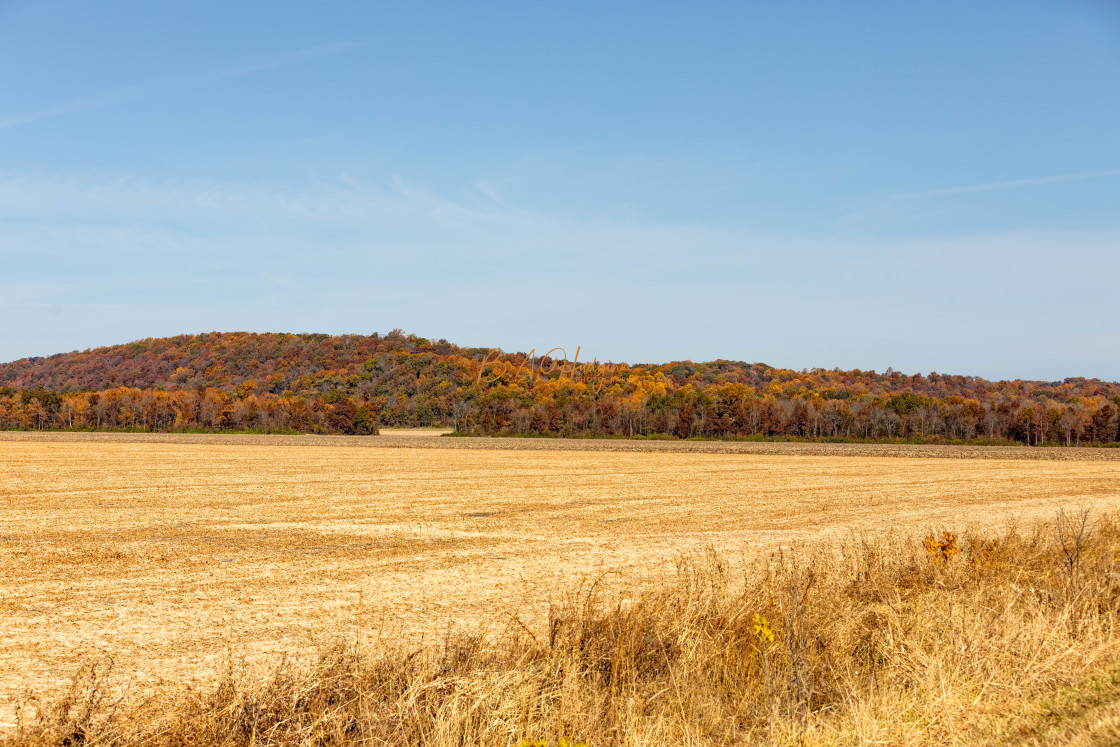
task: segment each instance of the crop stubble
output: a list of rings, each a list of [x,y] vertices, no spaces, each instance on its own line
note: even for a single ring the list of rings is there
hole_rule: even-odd
[[[385,635],[433,639],[451,627],[502,625],[515,613],[529,626],[538,625],[551,599],[581,579],[600,579],[619,596],[644,580],[671,571],[676,556],[711,545],[732,559],[841,532],[988,525],[1049,516],[1059,507],[1115,509],[1120,501],[1120,452],[1101,450],[1028,450],[744,444],[421,438],[359,440],[260,436],[152,436],[0,434],[0,638],[0,698],[6,699],[0,721],[10,721],[11,705],[27,690],[50,694],[68,680],[80,662],[96,656],[113,656],[117,680],[158,688],[160,680],[207,682],[231,654],[262,666],[344,636]]]

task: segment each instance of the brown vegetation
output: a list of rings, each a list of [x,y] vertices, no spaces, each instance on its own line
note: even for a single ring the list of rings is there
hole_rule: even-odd
[[[181,686],[152,697],[121,696],[104,687],[102,663],[93,662],[78,675],[70,692],[22,725],[9,744],[190,745],[558,745],[571,738],[596,745],[866,744],[1113,744],[1120,739],[1120,650],[1118,642],[1120,528],[1108,517],[1058,514],[1057,519],[1019,531],[866,537],[778,553],[735,572],[714,552],[683,557],[671,578],[651,584],[631,600],[622,603],[592,583],[569,587],[566,599],[551,610],[543,630],[534,631],[513,614],[492,634],[451,635],[435,643],[411,645],[378,638],[376,629],[360,628],[328,648],[309,666],[281,664],[266,678],[244,673],[232,658],[219,683],[204,687]]]
[[[159,432],[228,431],[375,434],[379,426],[442,426],[466,433],[493,434],[680,438],[763,439],[1015,443],[1071,446],[1120,442],[1120,383],[1076,377],[1058,381],[990,381],[972,376],[816,369],[797,371],[731,360],[627,365],[589,362],[558,348],[541,355],[462,347],[395,332],[384,335],[354,335],[214,333],[159,339],[0,364],[0,429],[134,430]]]
[[[1116,455],[1114,450],[1021,449],[1024,455],[1062,454],[1061,460],[1003,458],[1017,449],[499,439],[145,435],[133,434],[6,434],[0,441],[0,632],[0,717],[13,728],[15,706],[30,691],[52,704],[82,661],[114,661],[101,691],[129,694],[127,729],[211,718],[213,730],[234,728],[217,715],[281,707],[274,735],[295,741],[314,718],[334,719],[337,687],[391,688],[365,731],[407,744],[410,733],[436,744],[462,726],[434,724],[435,713],[468,717],[483,739],[571,736],[608,744],[615,725],[632,745],[641,737],[671,743],[690,720],[651,722],[655,708],[678,707],[661,686],[687,687],[700,714],[724,698],[697,679],[718,664],[704,640],[671,651],[673,665],[638,677],[629,727],[589,708],[610,692],[576,677],[596,676],[574,653],[538,648],[544,640],[572,641],[581,628],[616,636],[638,636],[640,618],[617,618],[637,604],[667,642],[708,629],[686,615],[685,583],[710,585],[712,566],[701,564],[676,577],[673,560],[710,545],[722,558],[724,582],[703,595],[728,621],[720,635],[731,641],[760,613],[782,645],[781,596],[762,597],[740,620],[727,611],[778,578],[755,561],[780,546],[803,560],[844,543],[849,561],[875,565],[850,543],[858,531],[873,549],[891,529],[922,533],[898,539],[874,578],[883,594],[897,579],[892,563],[916,573],[934,558],[921,545],[931,529],[951,531],[1052,518],[1057,507],[1094,507],[1103,514],[1117,507],[1120,461],[1075,461],[1072,456]],[[1076,647],[1068,660],[1039,653],[1040,690],[1024,681],[1007,698],[1034,698],[1053,684],[1091,676],[1096,665]],[[976,539],[958,533],[960,553],[921,571],[922,585],[898,589],[920,609],[935,602],[936,583],[955,583]],[[685,742],[714,743],[763,734],[761,716],[729,715],[725,704],[710,712],[720,732],[701,719]],[[890,619],[910,608],[877,607],[840,583],[849,565],[828,566],[822,554],[814,567],[831,579],[812,589],[836,591]],[[941,598],[964,629],[960,609],[999,600],[966,585]],[[523,732],[508,731],[509,685],[533,703]],[[981,713],[954,699],[940,721],[919,720],[915,735]],[[480,671],[494,672],[500,686],[470,713],[493,719],[476,723],[465,709],[484,685]],[[1000,590],[1023,620],[1038,585]],[[890,636],[934,634],[902,616]],[[54,719],[24,740],[56,738],[65,720]],[[1006,568],[1028,569],[1043,555],[1013,555]],[[360,665],[358,678],[347,685],[329,673]],[[332,644],[360,636],[365,643],[360,655]],[[818,721],[839,708],[832,699],[810,709]],[[266,688],[267,674],[286,655],[290,664]],[[973,696],[1002,692],[1007,674]],[[215,691],[232,659],[237,679]],[[768,449],[781,453],[716,453],[725,448]],[[1069,641],[1060,637],[1044,643],[1054,655]],[[305,660],[315,651],[326,652],[318,670]],[[551,671],[557,682],[517,679]],[[317,705],[296,695],[306,690],[326,698]],[[1099,543],[1113,531],[1101,523],[1092,534]],[[582,587],[580,605],[557,606]],[[426,709],[420,715],[401,709],[410,701]],[[1037,631],[1023,633],[1022,645],[1037,643]],[[403,666],[401,679],[376,680]],[[493,648],[495,636],[508,627],[502,647]]]
[[[902,444],[775,441],[736,441],[544,438],[443,436],[438,430],[418,428],[405,430],[385,429],[380,436],[357,436],[330,434],[150,433],[38,431],[0,431],[0,441],[51,443],[155,444],[324,447],[509,451],[543,451],[811,456],[931,459],[968,459],[1028,461],[1120,461],[1120,449],[1090,447],[1040,448],[1021,446],[990,446],[971,444]]]

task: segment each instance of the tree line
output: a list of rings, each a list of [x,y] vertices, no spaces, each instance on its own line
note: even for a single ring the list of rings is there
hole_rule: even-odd
[[[688,438],[777,438],[942,441],[1071,445],[1120,443],[1120,384],[1076,377],[1058,382],[992,381],[968,376],[818,369],[799,371],[733,361],[608,365],[458,346],[395,331],[385,335],[343,335],[221,333],[146,340],[124,345],[0,364],[0,429],[119,429],[153,431],[241,431],[370,434],[385,426],[444,425],[462,433],[491,434]]]

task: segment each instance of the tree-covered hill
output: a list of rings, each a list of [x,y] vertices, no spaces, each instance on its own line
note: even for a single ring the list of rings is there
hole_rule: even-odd
[[[906,375],[892,371],[787,370],[759,363],[723,361],[630,365],[581,361],[574,350],[507,354],[394,332],[384,335],[212,333],[156,339],[0,364],[0,428],[131,428],[147,430],[250,430],[370,433],[380,425],[450,425],[461,431],[524,434],[698,437],[768,437],[1015,441],[1029,443],[1104,443],[1120,441],[1120,383],[1078,378],[1059,382],[995,381],[956,375]]]

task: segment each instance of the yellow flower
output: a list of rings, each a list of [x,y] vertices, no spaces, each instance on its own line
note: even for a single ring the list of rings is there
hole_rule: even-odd
[[[948,562],[959,550],[956,545],[957,539],[955,534],[948,532],[942,532],[942,538],[939,542],[932,534],[923,541],[923,544],[927,550],[934,558],[937,562]]]
[[[769,626],[767,618],[760,614],[756,614],[753,619],[752,632],[762,642],[769,643],[773,643],[774,639],[774,635]]]

